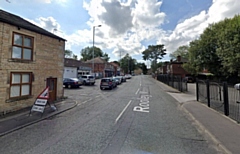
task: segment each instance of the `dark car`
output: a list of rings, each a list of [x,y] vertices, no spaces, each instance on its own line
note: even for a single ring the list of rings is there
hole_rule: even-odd
[[[195,82],[195,78],[190,76],[188,76],[184,78],[184,82],[185,81],[188,83],[194,83]]]
[[[112,89],[116,87],[117,85],[114,79],[112,78],[102,78],[100,84],[100,88],[101,90],[106,89]]]
[[[77,88],[82,85],[82,81],[77,78],[64,78],[63,83],[63,85],[67,88],[71,88],[76,87]]]

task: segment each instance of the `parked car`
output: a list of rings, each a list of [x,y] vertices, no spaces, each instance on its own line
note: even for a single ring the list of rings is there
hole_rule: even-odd
[[[127,74],[125,75],[126,79],[131,79],[132,76],[129,74]]]
[[[94,85],[95,83],[95,77],[92,75],[82,75],[81,77],[83,81],[83,84],[86,85]]]
[[[77,88],[82,85],[82,81],[81,81],[77,78],[64,78],[63,80],[63,84],[66,88],[70,88],[77,87]]]
[[[125,76],[121,76],[122,78],[122,82],[126,82],[126,77]]]
[[[184,82],[185,81],[188,83],[194,83],[195,82],[195,78],[190,76],[188,76],[184,78]]]
[[[102,78],[100,82],[100,88],[101,90],[106,89],[112,89],[116,87],[117,85],[114,79],[112,78]]]
[[[117,76],[115,77],[121,80],[121,83],[126,81],[126,78],[122,76]]]
[[[119,78],[115,77],[113,77],[113,81],[114,79],[116,83],[118,86],[121,82]]]

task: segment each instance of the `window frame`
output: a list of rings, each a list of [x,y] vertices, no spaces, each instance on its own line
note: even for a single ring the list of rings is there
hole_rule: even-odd
[[[15,32],[13,32],[12,39],[12,46],[11,55],[11,59],[16,60],[32,61],[33,61],[33,56],[34,50],[33,52],[34,46],[34,37],[28,35]],[[20,48],[21,50],[21,58],[17,58],[13,57],[13,51],[14,47]],[[20,35],[22,38],[21,45],[15,44],[15,35]],[[24,59],[24,49],[26,50],[30,50],[31,52],[30,59]],[[32,44],[29,46],[25,46],[24,43],[25,38],[30,39],[31,41],[30,43]]]
[[[28,96],[31,96],[32,94],[32,72],[11,72],[10,75],[10,84],[9,93],[9,97],[10,99],[15,98],[20,98]],[[11,93],[11,88],[14,86],[19,86],[20,88],[18,96],[13,96],[12,98]],[[27,95],[22,95],[22,89],[23,85],[29,85],[29,94]],[[18,83],[13,83],[13,74],[20,75],[20,82]],[[23,82],[23,75],[27,75],[25,74],[29,75],[29,80],[28,82],[24,82],[23,84],[22,80]]]

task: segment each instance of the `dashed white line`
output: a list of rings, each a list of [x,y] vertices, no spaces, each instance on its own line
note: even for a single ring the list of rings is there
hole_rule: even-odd
[[[126,110],[131,103],[132,101],[131,99],[129,102],[122,111],[117,118],[116,117],[115,124],[116,124]]]
[[[138,89],[135,94],[137,95],[140,89],[138,87]]]

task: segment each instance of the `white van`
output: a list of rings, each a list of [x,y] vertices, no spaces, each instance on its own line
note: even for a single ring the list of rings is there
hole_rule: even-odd
[[[83,85],[94,85],[95,83],[95,77],[91,75],[82,75],[81,77],[83,81]]]

